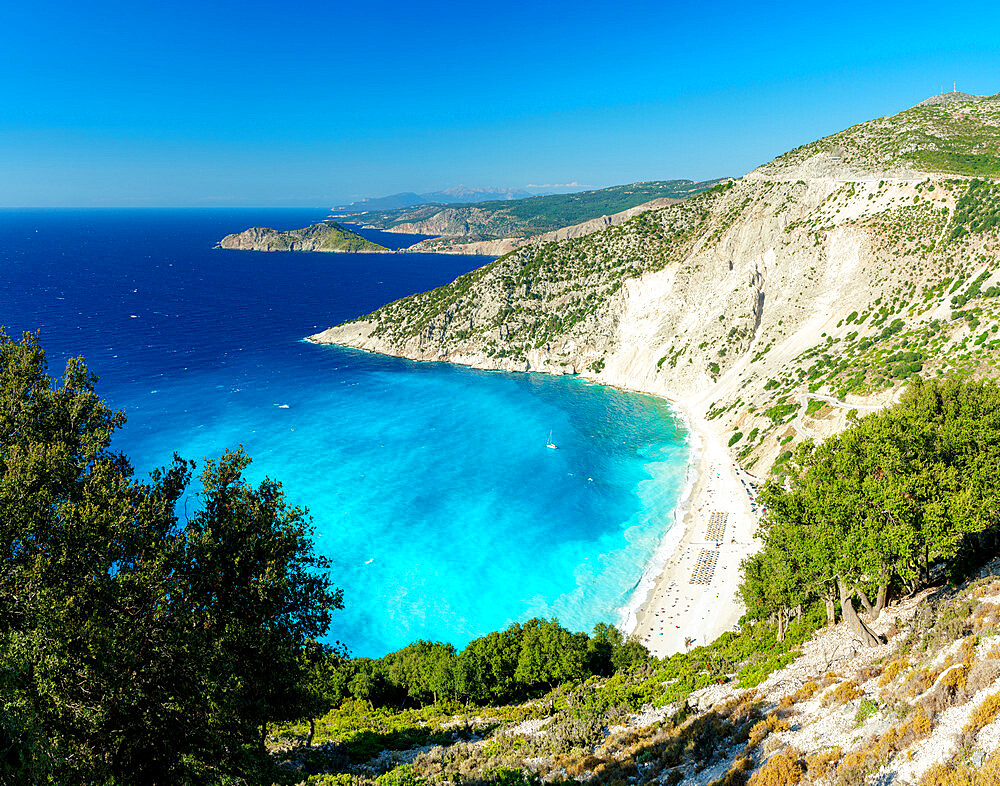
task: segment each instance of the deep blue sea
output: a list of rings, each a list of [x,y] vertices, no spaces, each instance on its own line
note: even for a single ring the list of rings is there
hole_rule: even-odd
[[[10,335],[39,330],[53,373],[60,373],[66,357],[82,354],[100,379],[98,391],[129,419],[116,441],[142,475],[168,462],[175,451],[196,461],[242,443],[253,458],[252,478],[278,477],[293,502],[308,507],[315,522],[318,549],[331,559],[333,582],[344,590],[345,609],[336,615],[329,639],[343,641],[358,655],[378,656],[421,637],[463,645],[471,638],[533,616],[557,617],[568,627],[586,631],[599,621],[617,622],[667,526],[683,485],[687,459],[686,433],[666,402],[566,378],[478,371],[441,364],[419,363],[303,342],[302,337],[413,292],[438,286],[483,263],[483,258],[418,254],[378,255],[259,253],[212,250],[222,235],[253,225],[294,228],[325,218],[323,210],[0,210],[0,322]],[[545,448],[550,431],[559,450]]]

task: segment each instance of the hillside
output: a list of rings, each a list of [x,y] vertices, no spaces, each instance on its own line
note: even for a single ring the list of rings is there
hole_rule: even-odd
[[[1000,176],[1000,95],[989,98],[958,93],[935,96],[899,114],[863,123],[789,152],[754,173],[758,178],[773,179],[825,176],[848,180],[893,177],[912,179],[922,173],[947,174],[981,177]]]
[[[861,647],[843,624],[819,628],[816,618],[807,614],[791,623],[784,642],[775,641],[773,626],[762,623],[668,660],[558,688],[535,700],[511,706],[465,707],[445,702],[410,710],[374,709],[367,701],[348,700],[316,722],[312,747],[301,746],[309,733],[305,723],[273,728],[269,746],[295,779],[311,784],[361,784],[488,783],[527,786],[541,782],[691,786],[790,786],[797,784],[853,786],[869,783],[919,784],[923,786],[987,786],[1000,782],[1000,649],[996,635],[1000,619],[1000,565],[995,563],[978,578],[956,590],[943,587],[928,589],[889,606],[869,624],[885,640],[874,648]]]
[[[1000,243],[1000,185],[990,179],[1000,153],[1000,96],[924,105],[868,122],[790,152],[744,177],[581,238],[528,244],[443,287],[392,303],[369,315],[310,337],[315,342],[342,344],[416,359],[449,361],[491,369],[580,374],[596,381],[670,397],[696,419],[706,419],[744,466],[759,472],[787,459],[796,442],[842,429],[852,409],[864,411],[888,402],[911,375],[986,374],[1000,361],[1000,286],[995,261]]]
[[[604,215],[537,235],[526,237],[511,236],[490,240],[471,240],[466,237],[456,236],[431,237],[406,248],[406,252],[452,253],[470,255],[501,256],[530,244],[540,244],[582,237],[625,222],[642,213],[681,201],[675,198],[664,197],[652,200],[618,212]]]
[[[637,183],[590,191],[460,205],[425,205],[409,209],[337,214],[337,218],[388,231],[445,236],[473,241],[537,235],[632,208],[655,199],[682,199],[705,190],[720,181],[697,183],[685,180]]]
[[[390,250],[370,241],[334,222],[322,222],[305,228],[285,231],[259,227],[251,228],[241,232],[228,235],[219,242],[218,247],[224,249],[264,251],[305,251],[328,252],[386,252]]]

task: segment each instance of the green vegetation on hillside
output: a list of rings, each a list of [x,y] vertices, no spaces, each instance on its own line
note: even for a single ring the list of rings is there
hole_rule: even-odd
[[[372,242],[335,222],[328,221],[293,230],[278,230],[267,228],[253,228],[243,232],[229,235],[221,240],[219,246],[223,248],[268,251],[317,251],[359,253],[389,251],[386,247]]]
[[[987,232],[1000,226],[1000,185],[973,179],[969,185],[968,191],[959,198],[956,204],[952,237],[956,238],[971,233]],[[1000,160],[996,166],[1000,167]]]
[[[348,230],[335,222],[326,222],[316,227],[326,227],[325,230],[318,230],[323,238],[320,245],[321,250],[336,250],[354,253],[369,251],[383,251],[387,248],[370,241],[355,232]]]
[[[526,225],[538,227],[538,231],[546,231],[572,225],[604,215],[610,215],[658,198],[686,198],[705,191],[717,184],[718,180],[698,182],[675,180],[673,181],[646,182],[579,193],[538,197],[502,203],[497,207]]]
[[[817,608],[789,623],[784,643],[776,641],[774,624],[749,625],[709,646],[609,677],[562,685],[539,698],[516,706],[464,706],[451,702],[406,709],[375,708],[365,701],[347,700],[316,723],[314,746],[302,745],[309,732],[304,723],[276,728],[276,746],[310,786],[361,784],[421,786],[434,783],[534,786],[540,782],[655,785],[695,782],[713,786],[862,786],[888,765],[895,769],[951,737],[946,710],[963,710],[966,717],[953,756],[945,752],[918,782],[922,786],[994,786],[1000,760],[976,735],[1000,716],[1000,696],[989,691],[1000,675],[999,606],[995,603],[1000,581],[980,578],[955,591],[942,587],[893,610],[900,616],[890,628],[890,647],[884,657],[840,659],[834,671],[822,653],[837,644],[839,631],[830,630],[813,655],[810,668],[780,675],[778,681],[761,687],[761,679],[797,657],[797,648],[813,635],[823,615]],[[693,689],[706,688],[697,702],[688,700]],[[969,754],[977,749],[984,754],[978,761]],[[746,678],[736,672],[742,660]]]
[[[469,325],[468,329],[452,329],[447,337],[449,342],[460,342],[479,335],[486,340],[485,352],[495,357],[523,358],[528,350],[541,347],[555,338],[569,336],[602,308],[627,279],[683,259],[693,242],[704,231],[709,215],[707,207],[725,188],[720,187],[657,211],[641,214],[624,224],[576,239],[517,250],[461,277],[448,285],[396,301],[362,318],[376,323],[375,334],[403,341],[442,321],[450,325]],[[486,290],[503,306],[486,314],[479,310],[478,302]]]
[[[953,579],[964,575],[982,554],[994,553],[1000,537],[1000,476],[1000,389],[995,382],[965,382],[955,379],[944,382],[913,381],[899,404],[858,420],[852,427],[818,445],[806,440],[790,460],[790,487],[772,480],[760,497],[767,511],[759,533],[765,547],[745,561],[741,594],[751,617],[782,615],[798,605],[825,600],[829,613],[838,599],[848,622],[872,644],[875,638],[854,613],[850,598],[856,594],[867,607],[882,608],[889,592],[911,592],[931,579],[933,568],[943,568]]]
[[[283,724],[272,730],[277,742],[294,746],[309,773],[347,773],[363,782],[372,762],[390,751],[439,746],[419,762],[423,778],[437,774],[455,782],[478,777],[504,771],[501,782],[534,783],[525,769],[526,758],[553,757],[555,767],[571,765],[576,775],[604,764],[608,783],[618,771],[608,750],[595,760],[594,749],[606,739],[608,729],[644,707],[671,708],[666,720],[644,731],[649,735],[661,730],[676,738],[663,754],[660,770],[692,761],[697,754],[688,744],[692,730],[681,731],[696,712],[686,701],[695,690],[727,683],[750,689],[799,656],[798,648],[821,624],[823,612],[815,609],[788,623],[783,641],[777,641],[777,627],[768,621],[744,626],[739,633],[727,633],[714,642],[660,661],[648,656],[637,642],[623,642],[615,629],[600,625],[588,647],[599,652],[612,640],[610,658],[599,653],[603,671],[592,674],[580,673],[522,695],[517,705],[441,700],[435,702],[401,698],[380,704],[334,693],[334,708],[313,723]],[[762,717],[761,702],[749,697],[741,724],[696,723],[698,746],[709,756],[735,741],[751,739],[751,729]],[[470,643],[500,668],[497,673],[513,680],[525,654],[506,644],[510,629]],[[424,677],[400,669],[401,661],[414,668],[434,661],[428,643],[419,643],[382,658],[375,666],[387,673],[394,670],[417,683]],[[544,740],[502,731],[525,722],[545,723]],[[404,767],[395,771],[398,776],[415,777],[418,773]],[[319,775],[309,783],[323,784],[332,775]],[[753,737],[755,746],[763,739],[759,728]],[[719,721],[728,717],[728,710],[719,708]],[[543,657],[557,663],[559,657],[555,652]],[[490,737],[488,744],[476,744],[479,737]],[[635,761],[625,771],[637,775]],[[295,747],[309,741],[313,748]],[[615,651],[628,656],[616,659]]]
[[[485,239],[499,237],[527,237],[573,225],[605,215],[611,215],[659,198],[685,198],[701,193],[718,184],[720,180],[697,182],[686,180],[644,182],[576,193],[533,197],[507,201],[492,201],[463,205],[428,206],[361,214],[357,219],[371,225],[386,229],[402,224],[428,220],[445,211],[455,216],[455,222],[463,226],[462,234],[470,239]]]
[[[764,171],[777,172],[787,166],[794,166],[819,153],[827,153],[839,159],[841,164],[864,170],[885,172],[895,166],[909,166],[919,171],[982,177],[1000,177],[1000,97],[995,96],[981,100],[916,106],[893,115],[865,122],[791,151],[764,167]]]

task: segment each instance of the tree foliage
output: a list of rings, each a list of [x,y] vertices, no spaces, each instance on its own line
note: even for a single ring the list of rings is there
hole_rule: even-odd
[[[206,463],[199,477],[198,513],[181,522],[175,512],[191,481],[194,465],[179,458],[144,481],[137,480],[127,458],[111,449],[112,436],[125,417],[110,410],[93,390],[96,380],[81,358],[69,360],[61,382],[48,378],[43,350],[29,333],[17,343],[0,331],[0,748],[0,782],[196,782],[254,779],[263,761],[262,732],[266,722],[300,716],[311,697],[308,664],[303,655],[312,640],[325,633],[341,601],[313,548],[307,512],[288,504],[279,483],[268,479],[255,487],[243,477],[250,460],[238,449]]]
[[[625,638],[616,628],[605,623],[597,624],[592,635],[570,632],[555,621],[535,618],[474,639],[460,652],[449,644],[419,641],[376,660],[365,658],[337,661],[335,668],[341,676],[336,681],[337,686],[329,696],[330,705],[335,706],[348,697],[384,707],[421,706],[448,700],[484,705],[509,703],[543,695],[557,686],[581,681],[593,675],[605,676],[626,671],[653,660],[641,642]],[[340,692],[340,685],[346,686],[346,692]]]
[[[790,460],[791,474],[787,488],[772,480],[760,496],[767,511],[759,532],[765,547],[745,561],[741,593],[751,618],[763,618],[794,606],[838,595],[846,618],[854,624],[850,597],[857,594],[868,607],[875,591],[882,600],[890,587],[913,589],[930,578],[934,568],[941,565],[953,579],[962,576],[974,555],[984,553],[997,543],[1000,492],[1000,388],[992,381],[959,381],[932,382],[916,380],[895,406],[858,420],[850,429],[817,445],[806,441]]]

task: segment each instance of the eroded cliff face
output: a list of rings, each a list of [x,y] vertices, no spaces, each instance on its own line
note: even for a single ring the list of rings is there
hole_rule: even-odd
[[[885,172],[872,166],[873,153],[845,154],[834,145],[817,145],[812,153],[794,151],[731,185],[647,212],[596,233],[552,241],[536,240],[442,288],[393,303],[359,320],[324,331],[310,339],[418,359],[455,362],[491,369],[581,374],[594,380],[682,400],[699,414],[716,419],[733,438],[732,449],[746,465],[768,466],[800,439],[842,428],[852,406],[863,409],[889,400],[912,373],[953,369],[983,374],[1000,355],[995,281],[1000,215],[1000,187],[964,176],[915,171],[915,157],[889,160]],[[863,135],[869,150],[880,151],[871,134]],[[995,106],[987,106],[986,118],[996,118]],[[953,104],[950,111],[966,112],[965,104]]]

